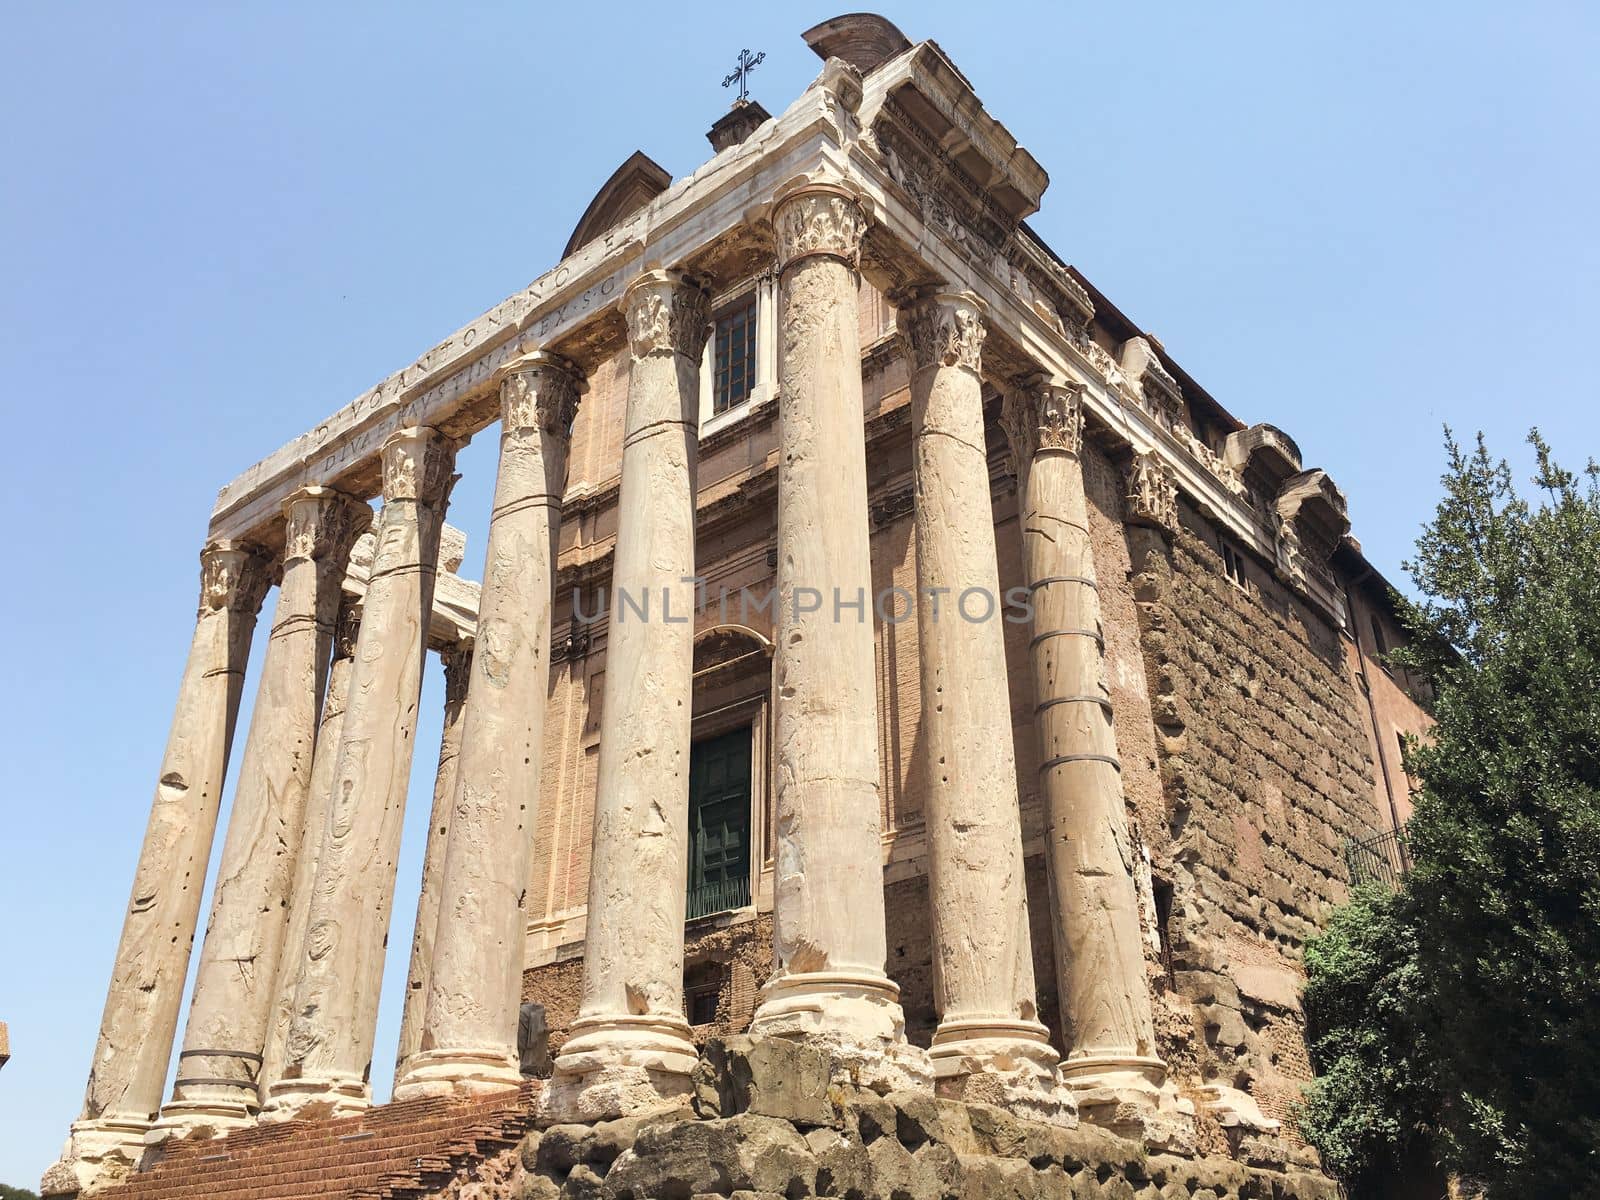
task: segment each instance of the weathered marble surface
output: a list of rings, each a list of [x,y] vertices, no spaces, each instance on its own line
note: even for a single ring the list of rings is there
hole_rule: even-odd
[[[142,1152],[142,1138],[160,1106],[197,921],[253,630],[271,575],[268,558],[251,546],[211,542],[202,553],[200,607],[119,945],[80,1119],[74,1125],[56,1175],[89,1185],[128,1167]]]
[[[288,1038],[283,1075],[272,1085],[263,1120],[356,1111],[370,1103],[370,1064],[420,692],[424,649],[442,524],[451,486],[455,443],[431,428],[418,428],[399,432],[384,445],[384,506],[377,525],[376,555],[364,603],[339,751]]]
[[[861,1051],[863,1071],[897,1073],[909,1083],[928,1082],[926,1059],[908,1048],[896,988],[886,975],[872,593],[860,363],[857,266],[867,218],[854,195],[836,186],[806,183],[779,198],[774,211],[780,267],[779,310],[780,446],[778,489],[778,610],[774,682],[776,853],[774,936],[777,966],[753,1019],[752,1031],[816,1038]]]
[[[982,303],[969,294],[924,293],[905,298],[896,316],[911,369],[919,653],[935,999],[941,1017],[930,1052],[941,1093],[1003,1102],[1046,1119],[1059,1119],[1073,1109],[1055,1071],[1058,1057],[1038,1016],[1024,873],[1022,838],[997,557],[982,404],[981,350],[985,332]]]
[[[421,1049],[428,996],[433,966],[444,871],[461,746],[466,695],[473,656],[473,642],[464,641],[440,654],[446,681],[445,700],[437,768],[426,841],[396,1056],[395,1085],[403,1079],[409,1062]]]
[[[1032,661],[1041,786],[1046,807],[1046,853],[1053,899],[1058,987],[1070,1049],[1061,1067],[1086,1114],[1116,1110],[1126,1104],[1156,1107],[1166,1072],[1157,1052],[1139,922],[1135,870],[1112,716],[1081,459],[1083,428],[1080,387],[1035,378],[1009,391],[1005,401],[1006,424],[1019,470],[1024,567],[1034,605]]]
[[[366,503],[330,489],[310,487],[295,495],[285,506],[287,538],[277,604],[224,843],[172,1100],[162,1109],[161,1133],[182,1135],[203,1129],[215,1131],[248,1123],[258,1107],[257,1076],[271,1018],[297,854],[301,846],[318,718],[344,576],[352,544],[372,520]]]
[[[422,928],[427,916],[419,910],[419,937],[428,936],[432,966],[414,970],[427,979],[424,1016],[414,1053],[397,1082],[396,1098],[520,1086],[516,1041],[526,926],[526,897],[544,749],[544,717],[548,687],[552,591],[571,428],[583,383],[576,364],[536,351],[507,369],[501,382],[502,430],[500,462],[489,530],[477,636],[449,812],[449,828],[431,933]]]
[[[273,1084],[282,1076],[294,1002],[329,808],[359,628],[359,606],[347,596],[342,601],[334,631],[332,653],[314,753],[299,851],[296,856],[286,927],[274,985],[275,1000],[259,1076],[259,1095],[264,1100]]]
[[[595,806],[582,1008],[557,1064],[548,1101],[551,1111],[590,1118],[632,1111],[684,1092],[695,1055],[683,1009],[683,933],[686,909],[689,770],[695,588],[695,510],[700,360],[709,325],[704,287],[673,270],[641,275],[625,296],[631,353],[617,539]]]

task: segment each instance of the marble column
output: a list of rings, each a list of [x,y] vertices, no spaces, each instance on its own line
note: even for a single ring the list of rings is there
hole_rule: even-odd
[[[546,699],[549,687],[551,609],[570,434],[583,384],[577,365],[537,350],[504,367],[500,382],[502,425],[500,457],[480,600],[477,648],[468,687],[460,758],[430,942],[432,958],[417,1051],[396,1084],[396,1098],[514,1088],[521,1084],[517,1039],[527,918],[526,900],[541,787]],[[681,428],[670,428],[658,440],[686,445]],[[650,378],[650,369],[635,365],[636,379]],[[671,491],[662,500],[671,506],[680,498]],[[692,493],[689,557],[692,565]]]
[[[886,949],[873,616],[858,311],[858,260],[867,219],[855,196],[839,187],[804,181],[778,194],[773,216],[779,264],[778,606],[774,682],[776,864],[774,902],[775,973],[763,988],[751,1028],[754,1034],[799,1037],[831,1050],[861,1079],[903,1086],[927,1085],[927,1059],[906,1045],[897,988],[885,972]]]
[[[272,1084],[282,1077],[291,1016],[310,917],[312,897],[331,797],[359,627],[359,606],[349,596],[343,598],[334,629],[332,655],[315,747],[300,844],[296,856],[285,933],[274,984],[275,1000],[259,1077],[259,1096],[265,1100]]]
[[[370,1105],[370,1066],[412,754],[441,529],[451,487],[455,443],[435,429],[424,427],[397,431],[382,447],[384,505],[377,524],[375,555],[365,597],[342,734],[300,968],[282,1077],[271,1085],[263,1120],[346,1114]]]
[[[352,544],[371,522],[371,508],[362,501],[329,488],[304,487],[285,503],[286,539],[278,597],[221,857],[172,1098],[164,1108],[158,1130],[179,1136],[204,1129],[220,1132],[249,1123],[259,1106],[258,1075],[270,1020],[294,868],[293,851],[300,846],[318,716],[341,591]]]
[[[203,549],[199,611],[113,969],[80,1120],[74,1123],[63,1158],[47,1177],[89,1185],[138,1161],[145,1134],[160,1107],[211,850],[252,635],[260,606],[271,581],[271,560],[255,546],[216,541]]]
[[[467,638],[440,652],[445,678],[445,698],[442,728],[431,811],[424,852],[419,893],[396,1059],[395,1082],[398,1087],[408,1064],[421,1045],[440,903],[440,894],[462,736],[463,717],[473,654],[473,639]]]
[[[1086,1118],[1113,1121],[1127,1105],[1152,1109],[1158,1104],[1166,1070],[1157,1053],[1136,894],[1135,869],[1115,739],[1081,459],[1083,424],[1080,384],[1059,385],[1038,377],[1019,384],[1005,398],[1005,423],[1019,470],[1023,563],[1034,610],[1031,648],[1041,791],[1046,812],[1046,855],[1052,900],[1056,966],[1068,1052],[1061,1069]]]
[[[682,1003],[683,933],[686,916],[689,757],[692,682],[697,424],[701,353],[708,331],[707,296],[702,288],[676,271],[651,271],[634,280],[624,297],[631,353],[599,754],[581,1008],[558,1058],[548,1097],[551,1112],[571,1118],[591,1119],[655,1107],[687,1092],[696,1057]]]
[[[984,304],[974,295],[924,292],[898,299],[897,322],[911,368],[919,654],[935,1004],[941,1018],[929,1051],[941,1094],[997,1102],[1053,1118],[1071,1109],[1056,1072],[1058,1057],[1038,1016],[1027,905],[1020,813],[980,375]]]

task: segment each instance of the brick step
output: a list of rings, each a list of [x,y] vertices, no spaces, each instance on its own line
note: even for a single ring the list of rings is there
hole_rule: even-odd
[[[175,1143],[156,1163],[116,1187],[97,1193],[96,1200],[418,1200],[442,1188],[459,1170],[514,1147],[531,1126],[538,1084],[528,1084],[521,1091],[465,1100],[434,1098],[389,1104],[356,1116],[318,1122],[301,1121],[252,1128],[207,1141]]]

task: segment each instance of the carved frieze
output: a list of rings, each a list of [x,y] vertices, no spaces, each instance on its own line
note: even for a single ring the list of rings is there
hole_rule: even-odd
[[[1299,473],[1284,483],[1277,496],[1271,516],[1276,519],[1280,566],[1292,577],[1303,580],[1309,572],[1325,579],[1330,575],[1328,564],[1340,541],[1350,529],[1345,496],[1323,469],[1313,469]]]
[[[223,540],[207,544],[201,554],[201,580],[200,603],[201,613],[226,609],[246,615],[256,615],[273,580],[274,564],[270,554],[253,544]]]
[[[879,531],[912,514],[915,508],[914,488],[908,486],[893,491],[880,494],[870,505],[869,512],[873,531]]]
[[[636,359],[657,351],[670,350],[694,361],[699,360],[709,332],[709,296],[703,285],[678,271],[653,271],[640,276],[625,290],[624,301],[630,347]]]
[[[500,394],[503,426],[507,429],[525,429],[540,428],[551,434],[569,434],[583,393],[586,389],[581,368],[566,358],[546,351],[533,351],[505,367],[500,384]]]
[[[574,624],[565,636],[553,639],[552,652],[552,662],[576,661],[588,655],[591,645],[591,634],[586,627]]]
[[[458,706],[465,702],[469,683],[473,658],[474,642],[470,639],[465,639],[439,651],[445,675],[445,702],[447,706]]]
[[[334,489],[312,485],[297,491],[285,504],[286,523],[285,560],[302,559],[329,560],[341,566],[347,561],[354,543],[372,522],[372,509],[364,501]]]
[[[862,239],[867,227],[867,219],[858,201],[844,192],[833,188],[806,188],[778,200],[773,219],[780,271],[802,258],[817,256],[833,257],[845,261],[853,270],[859,266]]]
[[[415,427],[399,431],[386,441],[382,449],[383,491],[385,501],[412,500],[429,507],[444,506],[456,478],[453,471],[457,442],[431,427]]]
[[[1006,391],[1002,411],[1002,423],[1019,467],[1024,467],[1038,453],[1044,451],[1061,451],[1075,456],[1081,454],[1084,419],[1082,400],[1086,385],[1075,381],[1056,383],[1043,377],[1020,382]]]
[[[1153,451],[1135,454],[1126,476],[1126,513],[1128,522],[1160,528],[1170,533],[1176,531],[1178,523],[1177,490],[1173,470]]]
[[[962,366],[976,373],[981,370],[981,352],[986,332],[983,301],[970,293],[925,293],[897,300],[896,324],[914,370],[942,366]]]
[[[334,628],[333,647],[333,659],[349,659],[354,657],[356,643],[360,626],[360,604],[348,596],[344,596]]]
[[[1145,337],[1139,336],[1125,341],[1119,351],[1119,364],[1124,378],[1131,387],[1136,389],[1135,399],[1169,429],[1182,419],[1183,401],[1180,386],[1161,362],[1154,348]]]

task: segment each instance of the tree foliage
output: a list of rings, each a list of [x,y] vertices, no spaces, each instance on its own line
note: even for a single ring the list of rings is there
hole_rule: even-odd
[[[1592,462],[1581,477],[1561,469],[1535,431],[1537,505],[1519,496],[1506,463],[1491,458],[1481,438],[1470,454],[1449,437],[1445,495],[1407,567],[1424,599],[1400,602],[1411,643],[1391,657],[1435,680],[1437,724],[1426,740],[1409,745],[1405,765],[1420,786],[1407,836],[1414,867],[1397,897],[1378,905],[1360,896],[1336,917],[1318,951],[1308,952],[1308,1008],[1322,1076],[1311,1092],[1303,1122],[1314,1143],[1354,1179],[1410,1138],[1427,1138],[1443,1162],[1497,1196],[1600,1194],[1600,827],[1600,473]],[[1364,972],[1375,988],[1367,1006],[1319,1007],[1318,995],[1339,995],[1341,971]],[[1367,1118],[1353,1111],[1336,1121],[1332,1109],[1342,1081],[1360,1075]],[[1390,944],[1375,960],[1333,946],[1336,937],[1359,949],[1381,932]]]

